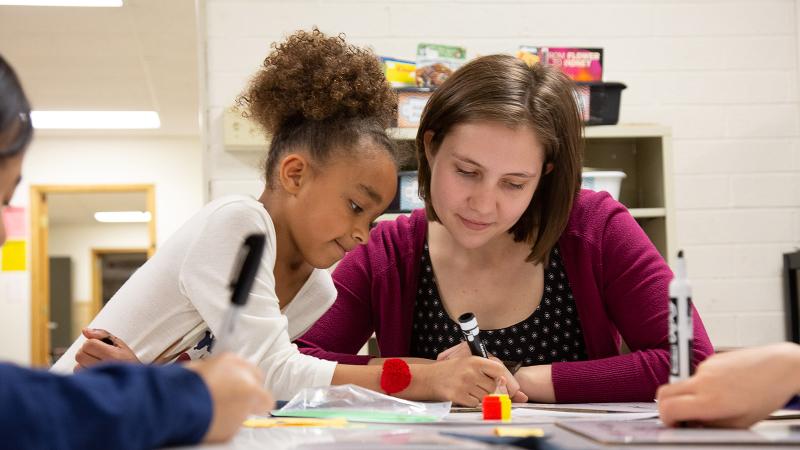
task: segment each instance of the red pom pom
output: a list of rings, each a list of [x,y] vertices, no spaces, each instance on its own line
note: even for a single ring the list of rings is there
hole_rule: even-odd
[[[399,392],[407,388],[411,381],[411,375],[409,367],[407,363],[401,359],[392,358],[385,361],[383,365],[380,382],[381,389],[388,394]]]

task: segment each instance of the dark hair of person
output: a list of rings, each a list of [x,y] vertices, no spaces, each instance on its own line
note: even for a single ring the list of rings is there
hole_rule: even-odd
[[[265,176],[269,188],[272,175],[282,157],[289,152],[304,149],[308,151],[315,163],[324,164],[334,152],[350,152],[357,148],[359,143],[369,140],[388,152],[396,164],[398,159],[396,147],[385,131],[397,112],[397,96],[388,84],[378,59],[371,51],[347,44],[342,34],[331,38],[315,28],[311,31],[297,31],[280,44],[273,44],[273,49],[237,101],[245,116],[255,121],[271,136],[270,150],[265,165]]]
[[[30,116],[31,108],[17,76],[13,69],[0,54],[0,138],[4,145],[0,145],[0,160],[23,152],[31,140],[33,133],[33,129]]]
[[[434,92],[423,111],[416,139],[419,171],[419,195],[424,200],[429,220],[439,221],[430,199],[431,169],[424,149],[424,136],[427,131],[433,132],[430,150],[434,156],[450,130],[460,124],[486,122],[502,123],[512,128],[530,127],[544,149],[545,160],[540,181],[529,205],[518,221],[509,231],[517,242],[532,242],[532,248],[527,260],[535,263],[544,262],[566,227],[574,200],[580,190],[581,180],[581,157],[583,150],[583,126],[574,94],[572,81],[555,68],[539,65],[529,66],[519,59],[505,55],[490,55],[475,59],[459,69]],[[550,163],[554,166],[551,172],[545,174],[545,166]]]

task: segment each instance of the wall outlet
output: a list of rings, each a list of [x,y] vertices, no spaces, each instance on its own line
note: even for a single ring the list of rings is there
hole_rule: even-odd
[[[223,139],[225,150],[242,151],[264,151],[268,149],[270,138],[260,127],[248,119],[242,117],[241,112],[233,108],[227,108],[223,115]]]

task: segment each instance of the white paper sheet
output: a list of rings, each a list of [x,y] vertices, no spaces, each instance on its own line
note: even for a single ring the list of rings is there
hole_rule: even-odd
[[[658,407],[656,402],[621,402],[617,403],[581,403],[559,404],[537,403],[514,403],[511,408],[523,408],[547,410],[570,412],[609,413],[633,413],[656,412]]]
[[[25,303],[29,297],[29,272],[24,271],[18,272],[4,272],[0,273],[0,300],[8,305],[21,305]]]
[[[658,417],[657,411],[643,412],[590,412],[558,411],[527,408],[512,408],[512,424],[545,424],[565,420],[583,420],[626,421],[649,419]],[[464,413],[452,413],[445,417],[441,423],[450,424],[491,424],[504,423],[500,421],[483,421],[481,412],[468,412]]]

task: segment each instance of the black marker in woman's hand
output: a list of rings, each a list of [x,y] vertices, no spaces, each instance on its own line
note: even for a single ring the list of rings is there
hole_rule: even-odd
[[[476,319],[473,313],[468,312],[463,314],[459,318],[459,324],[473,356],[480,356],[485,358],[489,357],[488,353],[482,340],[480,337],[480,330]]]

